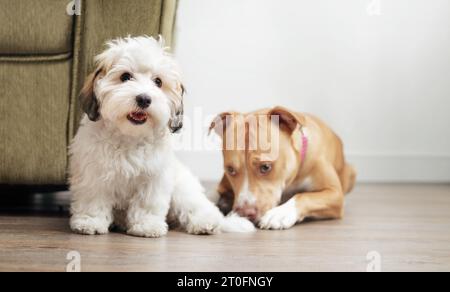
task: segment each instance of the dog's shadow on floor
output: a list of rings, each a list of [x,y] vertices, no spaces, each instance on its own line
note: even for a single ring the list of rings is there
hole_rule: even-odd
[[[70,192],[67,191],[67,186],[20,186],[0,185],[0,214],[5,215],[20,215],[24,216],[31,215],[40,215],[62,217],[68,216],[70,208]]]

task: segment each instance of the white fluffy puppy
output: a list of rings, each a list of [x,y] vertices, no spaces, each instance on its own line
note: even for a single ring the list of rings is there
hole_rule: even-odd
[[[219,231],[240,232],[254,231],[254,226],[244,218],[224,218],[216,206],[207,199],[200,183],[175,157],[171,144],[171,133],[178,131],[182,126],[184,88],[180,80],[180,71],[174,59],[167,53],[162,40],[158,41],[150,37],[128,38],[108,42],[106,51],[96,57],[97,69],[89,76],[80,96],[82,107],[86,114],[71,146],[70,181],[73,198],[71,209],[72,214],[70,225],[74,232],[91,235],[98,234],[106,234],[113,223],[120,224],[130,235],[146,237],[159,237],[165,235],[168,230],[167,218],[175,219],[180,226],[193,234],[212,234]]]

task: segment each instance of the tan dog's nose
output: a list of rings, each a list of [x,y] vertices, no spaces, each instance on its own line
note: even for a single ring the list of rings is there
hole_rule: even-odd
[[[250,206],[246,205],[246,206],[236,208],[236,210],[235,210],[240,216],[248,218],[250,221],[255,222],[257,219],[258,215],[257,208],[254,206]]]

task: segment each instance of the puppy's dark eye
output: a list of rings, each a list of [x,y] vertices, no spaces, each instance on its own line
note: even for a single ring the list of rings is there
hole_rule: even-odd
[[[261,165],[259,170],[262,175],[266,175],[270,173],[272,170],[272,165],[268,163],[265,163]]]
[[[132,79],[132,75],[130,73],[126,72],[127,73],[123,73],[120,78],[120,79],[122,82],[126,82]]]
[[[237,172],[234,167],[229,166],[226,170],[229,175],[232,176],[236,176],[237,174]]]
[[[163,83],[161,79],[159,78],[155,78],[154,80],[154,84],[155,83],[157,87],[161,88],[163,85]]]

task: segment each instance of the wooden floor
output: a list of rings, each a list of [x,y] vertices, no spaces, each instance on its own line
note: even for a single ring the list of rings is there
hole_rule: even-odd
[[[347,199],[345,220],[313,222],[298,225],[289,231],[259,231],[253,234],[225,234],[214,236],[193,236],[172,230],[167,237],[159,239],[142,239],[115,233],[104,236],[89,237],[72,234],[68,228],[67,207],[67,194],[59,194],[54,198],[55,206],[47,196],[39,195],[31,199],[35,205],[45,203],[52,209],[26,212],[24,206],[15,204],[15,210],[3,205],[0,215],[0,271],[65,271],[68,261],[65,256],[71,251],[77,251],[81,256],[81,271],[366,271],[368,262],[366,257],[369,252],[376,251],[381,257],[381,271],[450,271],[450,185],[359,185]]]

